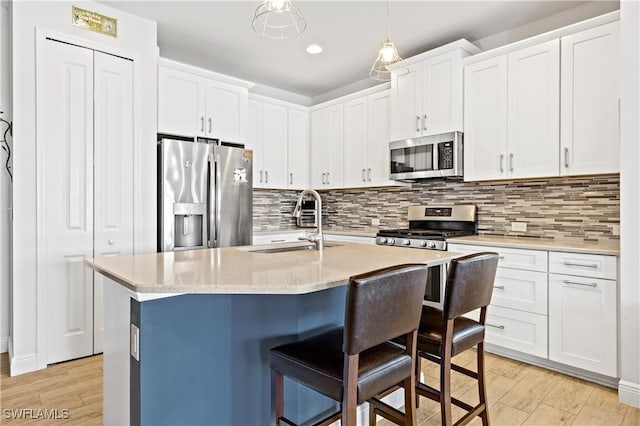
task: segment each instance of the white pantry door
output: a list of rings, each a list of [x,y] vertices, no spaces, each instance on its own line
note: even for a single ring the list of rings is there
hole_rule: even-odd
[[[39,107],[43,134],[38,134],[39,178],[38,201],[40,257],[38,261],[39,265],[41,288],[45,288],[47,304],[39,313],[46,312],[47,336],[47,364],[93,354],[93,297],[92,272],[84,265],[85,258],[93,255],[93,132],[93,51],[46,39],[43,59],[44,85],[37,90],[43,90],[43,103]]]
[[[95,154],[94,169],[94,256],[107,256],[133,253],[133,113],[133,61],[95,51],[94,56],[94,150]],[[94,272],[94,353],[102,353],[103,319],[103,276]]]

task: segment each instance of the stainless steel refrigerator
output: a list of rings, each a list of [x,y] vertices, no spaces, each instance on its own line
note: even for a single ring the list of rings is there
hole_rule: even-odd
[[[172,251],[201,248],[208,248],[248,245],[252,244],[252,151],[233,144],[218,144],[216,140],[190,141],[171,139],[161,139],[158,144],[159,205],[158,234],[158,251]]]

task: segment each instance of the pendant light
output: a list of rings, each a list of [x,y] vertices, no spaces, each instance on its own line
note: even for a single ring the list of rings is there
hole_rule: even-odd
[[[259,34],[265,37],[273,39],[288,39],[297,36],[305,30],[306,26],[306,22],[299,9],[292,4],[292,0],[265,0],[256,9],[254,18],[252,24],[253,29]]]
[[[388,0],[387,17],[387,36],[384,41],[381,49],[379,50],[377,58],[370,70],[370,77],[379,81],[391,81],[391,73],[386,67],[390,65],[401,61],[402,59],[399,55],[396,47],[389,37],[390,29],[390,4],[391,0]]]

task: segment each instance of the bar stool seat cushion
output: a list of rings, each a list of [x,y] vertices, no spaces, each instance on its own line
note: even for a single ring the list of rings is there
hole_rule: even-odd
[[[442,311],[430,307],[424,306],[418,331],[418,345],[419,351],[428,353],[439,356],[443,339],[442,333],[444,321]],[[484,340],[484,334],[485,330],[484,326],[473,320],[463,317],[455,318],[452,336],[452,357],[470,348]]]
[[[271,368],[300,383],[320,393],[337,401],[341,401],[343,396],[343,383],[342,378],[344,373],[343,328],[339,327],[305,339],[273,348],[270,352],[270,360]],[[358,384],[357,399],[359,404],[402,381],[408,375],[412,374],[411,357],[405,353],[404,349],[386,342],[364,351],[359,356]]]

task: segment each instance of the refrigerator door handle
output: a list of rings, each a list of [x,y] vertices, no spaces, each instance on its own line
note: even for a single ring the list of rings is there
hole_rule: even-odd
[[[214,209],[215,213],[215,226],[214,233],[215,243],[215,247],[219,247],[220,244],[219,239],[219,231],[218,229],[221,222],[221,217],[220,219],[221,211],[220,207],[221,203],[221,190],[220,186],[222,181],[221,176],[220,157],[220,153],[216,151],[214,156],[215,162],[215,193],[216,197]]]
[[[215,183],[214,178],[216,165],[212,154],[210,153],[208,157],[209,175],[207,181],[207,212],[208,230],[207,235],[208,243],[208,247],[211,248],[215,247],[215,243],[214,230],[216,229],[215,218],[215,208],[214,204],[215,188]]]

